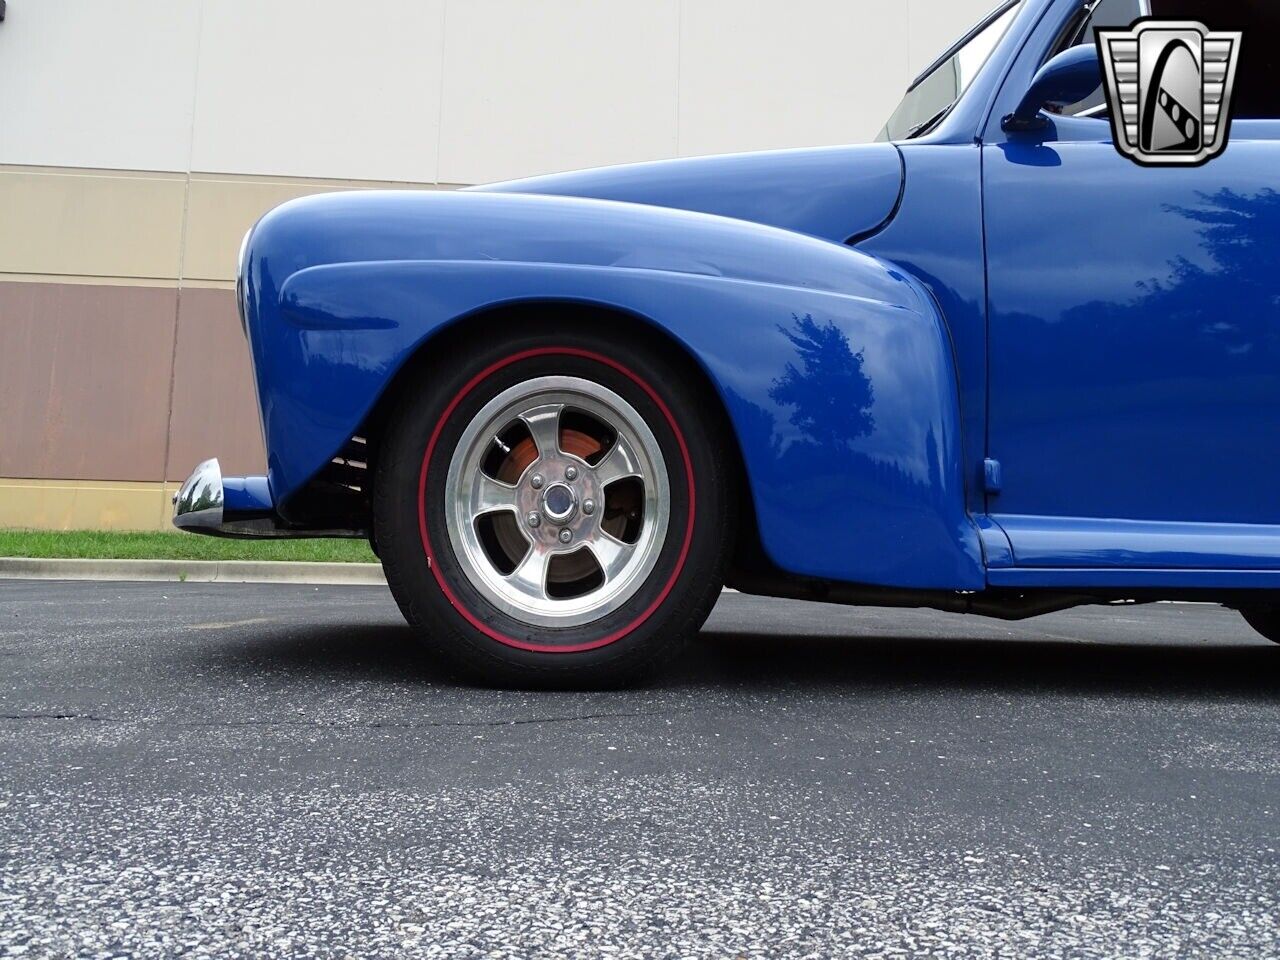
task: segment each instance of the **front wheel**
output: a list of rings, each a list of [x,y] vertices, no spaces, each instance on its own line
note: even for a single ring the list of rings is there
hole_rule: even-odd
[[[375,529],[391,589],[412,627],[467,674],[486,682],[523,685],[611,685],[635,679],[668,658],[701,626],[720,592],[729,548],[731,492],[723,432],[695,378],[648,345],[630,345],[623,360],[616,344],[567,325],[563,330],[456,354],[422,372],[424,388],[407,398],[390,428],[375,483]]]
[[[1269,604],[1258,605],[1240,608],[1240,612],[1246,621],[1251,627],[1265,638],[1274,642],[1280,643],[1280,605]]]

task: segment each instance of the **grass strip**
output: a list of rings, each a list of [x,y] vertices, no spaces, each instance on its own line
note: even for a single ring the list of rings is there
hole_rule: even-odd
[[[366,541],[335,539],[283,540],[240,540],[210,537],[179,532],[57,531],[14,529],[0,529],[0,556],[32,558],[223,560],[318,562],[378,562]]]

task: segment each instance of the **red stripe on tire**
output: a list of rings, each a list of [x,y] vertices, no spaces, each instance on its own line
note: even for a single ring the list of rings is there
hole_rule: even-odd
[[[659,395],[642,379],[620,363],[594,352],[570,347],[546,347],[523,351],[495,363],[474,376],[451,401],[442,414],[428,442],[421,467],[418,489],[418,518],[421,539],[430,570],[448,601],[470,625],[492,639],[517,649],[546,653],[574,653],[600,648],[623,638],[641,625],[660,607],[672,590],[683,568],[690,547],[694,525],[696,500],[694,476],[685,439],[668,407]],[[486,624],[462,604],[440,571],[429,537],[425,502],[428,467],[442,429],[457,407],[476,386],[494,373],[515,362],[545,355],[563,355],[581,357],[606,365],[626,376],[639,386],[658,407],[667,421],[677,441],[684,463],[689,493],[689,510],[684,539],[674,569],[660,593],[636,619],[604,637],[586,643],[564,646],[535,644],[505,635]]]

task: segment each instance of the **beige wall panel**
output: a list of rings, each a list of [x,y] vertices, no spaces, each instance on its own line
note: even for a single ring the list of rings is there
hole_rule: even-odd
[[[794,0],[785,7],[763,0],[691,0],[683,6],[680,76],[680,153],[684,155],[859,142],[873,138],[906,88],[907,3],[902,0]]]
[[[263,447],[248,347],[239,323],[233,290],[183,289],[180,300],[167,480],[184,480],[197,463],[216,455],[226,475],[265,474],[266,457]]]
[[[191,168],[202,171],[339,178],[435,181],[443,0],[257,0],[253,3],[221,2],[204,4]]]
[[[80,285],[7,283],[0,284],[0,445],[0,477],[123,480],[162,480],[168,421],[170,374],[177,294],[175,289]]]
[[[234,180],[193,177],[190,186],[183,274],[185,279],[234,280],[239,246],[245,232],[268,210],[290,199],[340,188],[297,182]]]
[[[179,268],[186,177],[0,170],[0,214],[4,218],[0,236],[0,272],[7,273],[177,279]]]
[[[913,79],[971,27],[997,6],[996,0],[907,0],[910,17],[909,30],[909,79]]]
[[[10,0],[0,38],[0,163],[157,170],[188,170],[200,0]]]
[[[145,530],[172,529],[170,522],[172,489],[157,483],[96,483],[88,481],[56,481],[0,479],[0,527],[20,527],[51,530]]]
[[[350,181],[287,181],[263,179],[228,178],[199,174],[191,177],[184,253],[183,280],[234,281],[238,249],[244,234],[262,215],[279,204],[298,197],[333,191],[375,188],[430,188],[434,186],[388,182]]]
[[[675,154],[679,6],[676,0],[648,0],[642,3],[607,0],[450,0],[447,12],[439,176],[445,182],[476,183],[566,169],[671,156]]]

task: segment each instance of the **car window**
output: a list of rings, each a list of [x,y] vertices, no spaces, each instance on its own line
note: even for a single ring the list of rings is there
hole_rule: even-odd
[[[1077,25],[1067,30],[1061,42],[1051,56],[1071,46],[1094,43],[1094,28],[1125,28],[1139,18],[1148,14],[1148,0],[1098,0],[1091,7],[1085,7]],[[1072,116],[1097,116],[1106,119],[1107,111],[1103,86],[1099,85],[1090,95],[1075,103],[1064,106],[1056,112]]]
[[[984,18],[915,81],[876,138],[881,141],[907,139],[924,133],[940,120],[970,84],[1015,16],[1021,0],[1005,1]]]

